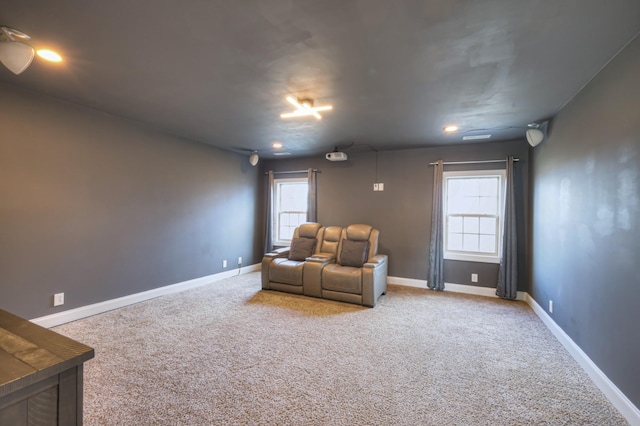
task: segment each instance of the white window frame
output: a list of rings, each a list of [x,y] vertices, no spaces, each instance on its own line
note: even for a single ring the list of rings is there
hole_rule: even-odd
[[[489,263],[500,263],[501,258],[503,238],[502,233],[504,214],[504,207],[506,176],[506,172],[502,169],[496,170],[455,171],[443,172],[443,233],[444,259],[449,260],[456,260]],[[496,217],[496,246],[497,250],[495,254],[485,254],[476,252],[448,250],[448,231],[449,217],[455,214],[448,214],[448,185],[451,178],[487,177],[494,176],[499,177],[499,190],[497,215],[488,215],[470,214],[467,216],[480,217]],[[462,216],[457,213],[456,216]]]
[[[307,186],[307,195],[308,193],[308,180],[305,176],[304,178],[284,178],[274,179],[274,201],[273,222],[274,246],[290,246],[291,240],[280,238],[280,215],[286,213],[304,213],[305,217],[302,223],[306,222],[307,210],[297,212],[285,212],[281,211],[281,186],[283,185],[294,183],[299,184],[303,184]]]

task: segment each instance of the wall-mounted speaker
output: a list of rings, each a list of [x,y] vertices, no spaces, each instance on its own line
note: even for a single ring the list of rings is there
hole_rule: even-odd
[[[528,142],[533,148],[542,142],[544,138],[544,134],[542,130],[536,129],[528,129],[526,132],[526,137]]]

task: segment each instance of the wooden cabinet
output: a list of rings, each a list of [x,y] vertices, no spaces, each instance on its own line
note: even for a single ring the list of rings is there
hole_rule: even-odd
[[[82,415],[83,363],[94,357],[94,349],[4,311],[0,309],[0,425],[82,425]]]

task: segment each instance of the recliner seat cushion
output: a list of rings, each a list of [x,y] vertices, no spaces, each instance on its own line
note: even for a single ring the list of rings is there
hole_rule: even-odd
[[[362,269],[360,268],[342,266],[335,264],[329,264],[324,268],[322,276],[322,289],[327,290],[355,294],[362,294]]]
[[[361,241],[343,240],[339,261],[340,265],[345,266],[349,266],[358,268],[362,267],[367,260],[369,241]]]
[[[274,282],[292,285],[297,285],[301,286],[303,282],[303,273],[304,261],[296,261],[285,258],[275,258],[269,268],[269,281]]]
[[[294,239],[293,243],[292,243],[288,258],[290,260],[300,261],[304,261],[308,257],[312,256],[316,243],[316,238],[307,238],[301,237]]]

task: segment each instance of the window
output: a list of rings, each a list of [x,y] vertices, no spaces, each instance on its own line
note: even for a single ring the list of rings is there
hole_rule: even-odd
[[[504,170],[490,170],[492,171],[444,172],[444,259],[461,260],[492,263],[499,263],[502,235],[502,224],[505,174]]]
[[[307,178],[274,179],[275,193],[274,235],[274,244],[282,246],[290,244],[295,228],[307,221],[307,210],[308,182]]]

